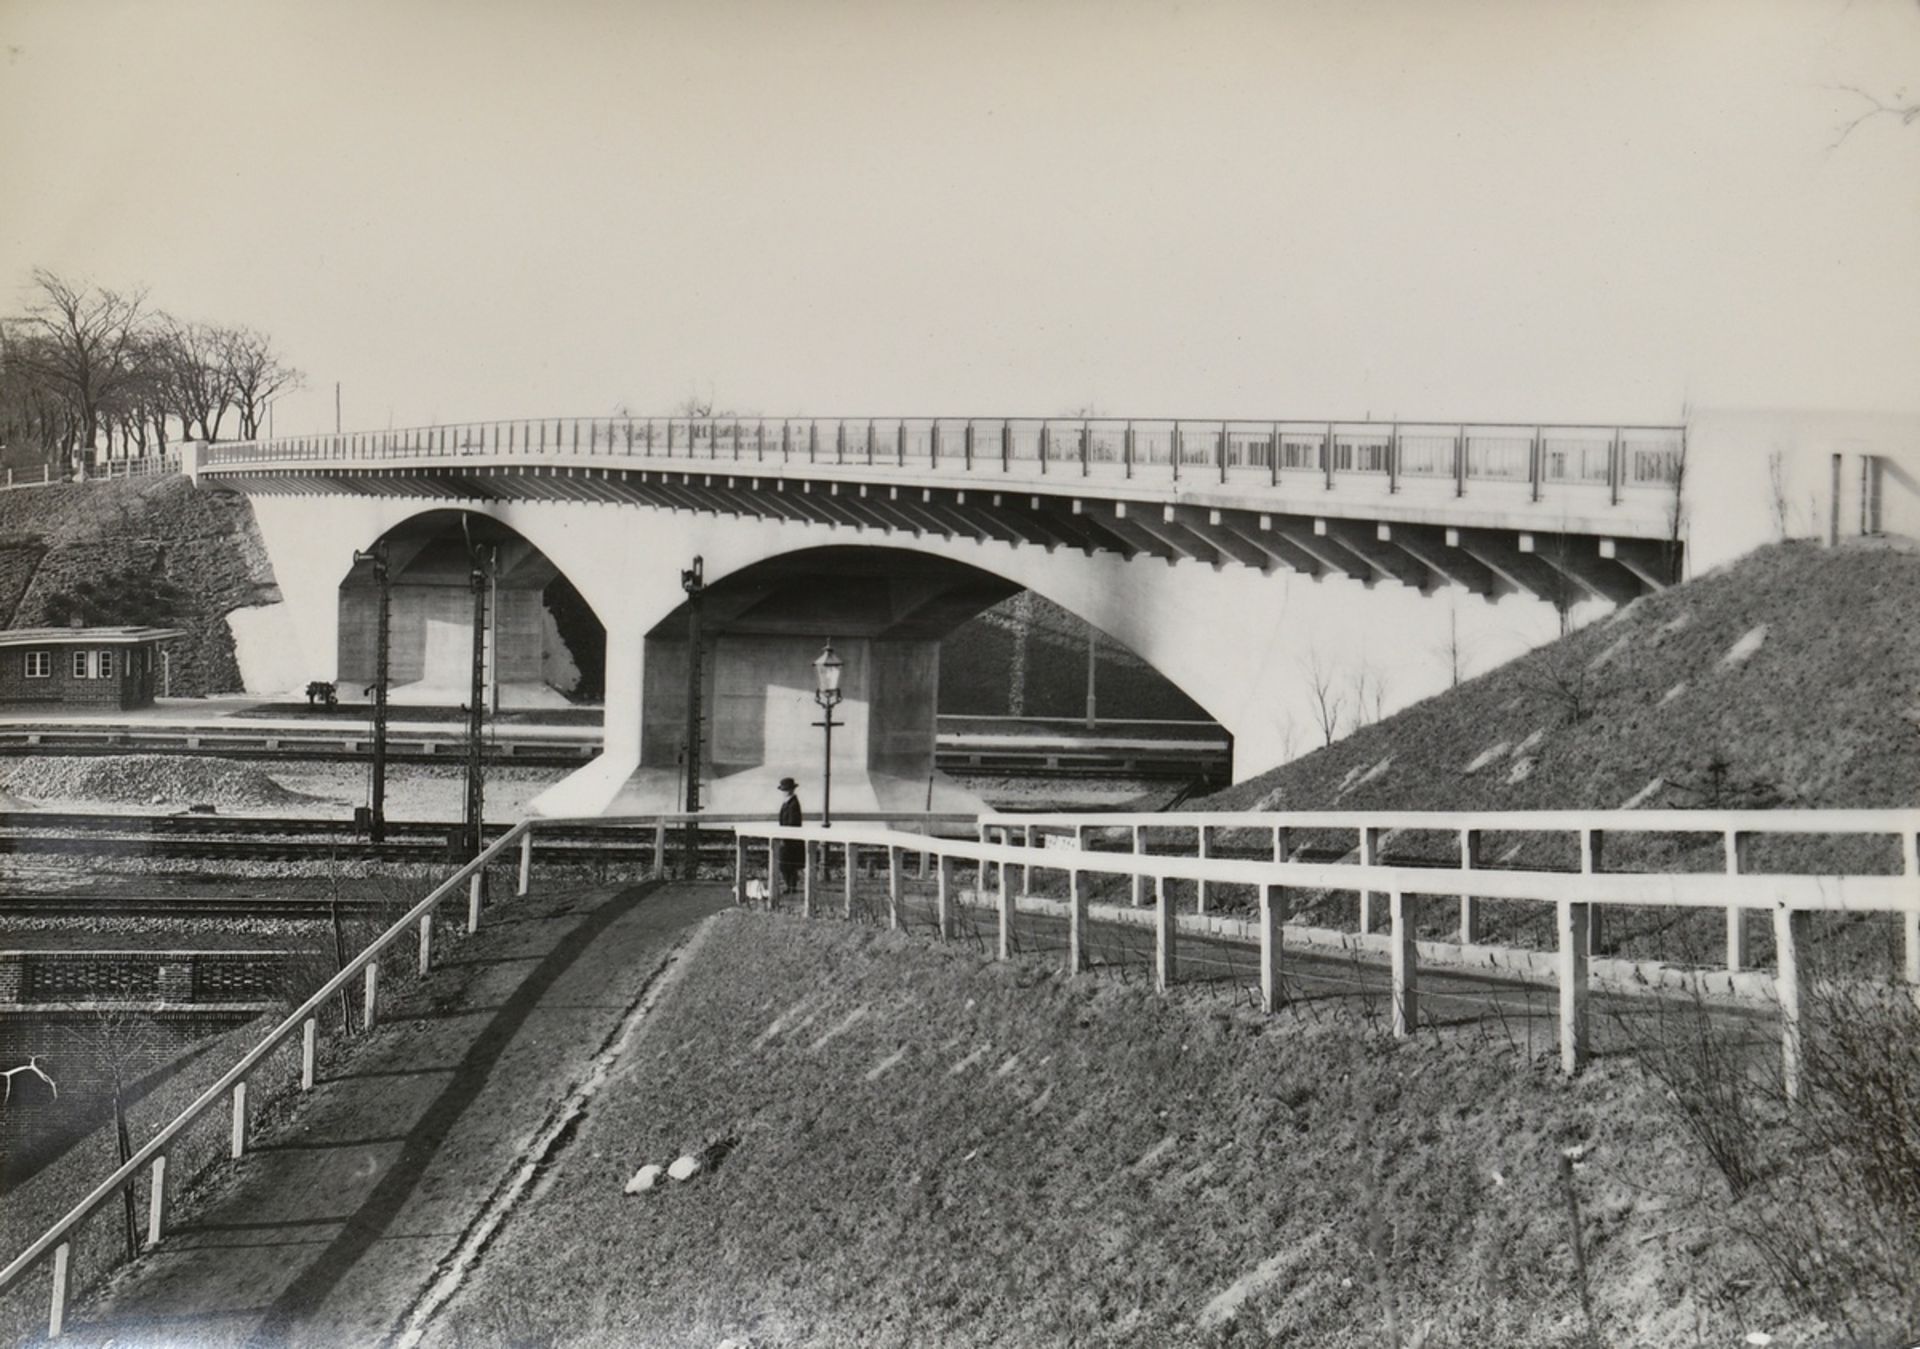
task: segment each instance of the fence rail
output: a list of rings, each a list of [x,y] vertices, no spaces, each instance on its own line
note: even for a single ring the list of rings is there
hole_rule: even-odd
[[[1386,897],[1394,1030],[1404,1036],[1417,1024],[1420,957],[1407,901],[1414,896],[1457,896],[1464,905],[1492,899],[1551,905],[1555,911],[1562,1067],[1577,1072],[1587,1058],[1589,928],[1594,913],[1615,905],[1769,911],[1772,915],[1785,1082],[1790,1095],[1798,1091],[1802,1008],[1808,992],[1803,952],[1815,912],[1895,913],[1904,920],[1909,978],[1920,983],[1920,811],[1903,811],[1493,812],[1338,812],[989,816],[863,814],[844,817],[833,826],[778,827],[761,816],[686,814],[521,821],[439,884],[346,964],[188,1106],[0,1272],[1,1295],[51,1255],[50,1337],[61,1334],[71,1293],[73,1240],[80,1225],[146,1172],[149,1182],[148,1245],[165,1235],[167,1151],[187,1128],[226,1102],[231,1112],[231,1157],[243,1156],[247,1139],[247,1078],[276,1050],[301,1037],[301,1090],[312,1089],[322,1008],[360,982],[363,1025],[375,1024],[381,955],[409,936],[417,940],[420,971],[431,968],[435,910],[465,890],[468,932],[481,924],[484,873],[517,857],[517,895],[530,892],[536,832],[590,826],[654,830],[657,875],[667,831],[686,826],[732,830],[734,897],[743,903],[754,893],[751,845],[762,844],[768,890],[778,884],[779,844],[797,841],[804,852],[803,912],[813,911],[816,862],[828,847],[845,851],[846,901],[851,912],[857,856],[864,850],[885,853],[889,922],[900,925],[906,856],[917,853],[934,871],[939,931],[949,934],[957,864],[970,864],[981,903],[991,875],[1002,959],[1010,955],[1015,899],[1008,872],[1018,868],[1023,892],[1037,870],[1066,878],[1069,970],[1087,969],[1088,879],[1096,874],[1127,879],[1137,905],[1152,891],[1156,984],[1165,990],[1175,981],[1181,917],[1175,914],[1168,882],[1192,882],[1203,914],[1210,890],[1231,884],[1256,889],[1261,1006],[1272,1012],[1278,999],[1290,892],[1317,889]],[[1779,875],[1741,870],[1746,841],[1763,834],[1897,837],[1902,860],[1900,874]],[[1607,833],[1713,833],[1723,839],[1728,863],[1721,875],[1607,871],[1598,864]],[[1475,838],[1488,833],[1569,834],[1581,840],[1581,871],[1482,869]],[[1381,848],[1394,834],[1452,833],[1460,847],[1453,867],[1385,865]],[[1293,830],[1352,830],[1359,861],[1302,861],[1288,844]],[[1271,835],[1271,852],[1257,859],[1212,855],[1214,835],[1229,830]],[[1192,834],[1191,855],[1146,851],[1147,831]],[[1132,851],[1089,849],[1095,830],[1127,830]],[[956,826],[971,837],[942,836]]]
[[[1390,492],[1422,482],[1464,496],[1472,485],[1504,484],[1529,490],[1534,501],[1547,489],[1601,493],[1617,504],[1624,494],[1675,489],[1686,449],[1684,427],[1637,425],[1587,426],[1157,419],[876,417],[819,419],[719,418],[601,418],[462,423],[408,429],[212,444],[199,449],[201,468],[419,463],[487,457],[616,460],[643,462],[861,466],[938,473],[1034,478],[1059,475],[1147,481],[1335,486],[1372,483]]]
[[[331,1000],[344,996],[356,981],[362,985],[362,1024],[369,1029],[375,1024],[381,954],[408,937],[417,939],[419,969],[424,975],[432,964],[434,915],[439,906],[465,890],[467,932],[478,931],[482,914],[483,880],[487,868],[506,859],[517,848],[517,896],[529,894],[536,830],[622,826],[654,832],[653,873],[662,874],[666,832],[692,824],[697,828],[727,828],[764,818],[760,816],[679,813],[629,817],[558,818],[521,821],[445,879],[348,962],[190,1104],[0,1272],[0,1297],[49,1255],[53,1261],[48,1337],[61,1335],[72,1290],[72,1243],[75,1229],[146,1172],[150,1189],[146,1242],[151,1247],[165,1235],[168,1147],[187,1129],[225,1101],[231,1106],[231,1158],[244,1156],[248,1121],[247,1079],[276,1050],[301,1037],[301,1091],[313,1088],[321,1013]],[[962,825],[970,832],[976,819],[970,815],[867,812],[842,817],[854,822],[916,823],[925,833],[890,832],[890,836],[931,841],[934,830]]]

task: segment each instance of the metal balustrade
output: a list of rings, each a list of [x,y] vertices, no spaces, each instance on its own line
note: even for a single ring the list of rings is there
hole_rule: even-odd
[[[1617,503],[1625,493],[1674,490],[1686,447],[1683,426],[1589,426],[1079,418],[881,418],[594,418],[465,423],[398,430],[219,443],[200,448],[201,470],[318,465],[413,465],[480,458],[866,467],[958,476],[1118,478],[1145,482],[1294,483],[1336,488],[1343,482],[1384,482],[1390,492],[1407,482],[1448,483],[1459,496],[1475,485],[1508,484],[1528,488],[1536,501],[1545,489],[1593,491]]]

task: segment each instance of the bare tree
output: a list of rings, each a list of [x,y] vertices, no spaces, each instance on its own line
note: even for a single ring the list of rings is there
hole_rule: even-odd
[[[1347,695],[1337,678],[1334,670],[1324,659],[1317,648],[1310,648],[1302,665],[1306,677],[1310,708],[1314,724],[1323,735],[1323,745],[1330,745],[1338,735],[1347,712]]]
[[[243,440],[257,437],[269,401],[280,393],[300,388],[304,380],[302,372],[286,363],[267,336],[250,328],[223,329],[224,364],[228,380],[228,395],[240,418],[240,435]]]
[[[205,323],[181,320],[162,314],[158,323],[153,356],[161,386],[185,437],[212,442],[218,439],[221,423],[234,406],[235,394],[231,364],[236,332]]]
[[[1370,725],[1383,719],[1386,700],[1386,678],[1369,660],[1364,658],[1348,677],[1355,726]]]
[[[62,469],[71,469],[76,450],[90,451],[99,439],[103,410],[135,374],[142,337],[144,292],[123,293],[68,281],[45,268],[35,268],[31,284],[37,298],[13,325],[24,340],[17,353],[28,371],[64,396],[76,415],[72,432],[60,447]]]

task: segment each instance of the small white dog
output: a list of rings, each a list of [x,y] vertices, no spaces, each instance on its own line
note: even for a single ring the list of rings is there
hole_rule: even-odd
[[[749,878],[745,884],[744,892],[746,901],[751,902],[769,902],[771,897],[767,884],[762,878]]]

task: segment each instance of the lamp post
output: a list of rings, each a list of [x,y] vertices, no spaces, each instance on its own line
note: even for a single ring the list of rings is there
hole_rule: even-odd
[[[688,815],[684,830],[683,853],[685,878],[690,881],[698,879],[699,826],[693,817],[700,811],[702,728],[701,698],[703,679],[701,655],[704,578],[703,557],[695,556],[692,567],[681,570],[681,583],[688,596],[688,680],[686,698],[687,729],[685,767],[685,809]]]
[[[844,661],[833,651],[830,637],[821,654],[813,664],[816,684],[813,698],[823,710],[823,720],[812,724],[824,728],[824,752],[821,821],[823,829],[831,826],[831,746],[832,730],[837,724],[833,718],[833,710],[842,700],[840,684]]]

